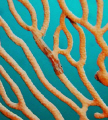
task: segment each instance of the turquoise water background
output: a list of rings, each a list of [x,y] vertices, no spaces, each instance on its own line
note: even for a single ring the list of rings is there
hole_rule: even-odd
[[[31,33],[31,32],[24,30],[16,21],[10,12],[8,7],[7,0],[0,0],[0,15],[7,23],[10,27],[14,34],[23,39],[28,46],[38,62],[45,76],[48,80],[48,81],[65,95],[74,101],[77,105],[81,107],[82,105],[81,104],[68,90],[60,81],[55,74],[52,67],[50,62],[37,46],[35,42]],[[63,116],[65,120],[79,120],[79,117],[76,112],[75,112],[67,105],[61,101],[57,98],[45,88],[37,77],[32,67],[25,56],[21,48],[11,41],[7,36],[5,32],[1,26],[0,29],[0,38],[2,47],[4,48],[11,57],[15,59],[18,64],[24,69],[32,81],[35,86],[40,90],[43,95],[57,107]],[[82,27],[85,33],[86,37],[86,42],[87,58],[86,63],[84,67],[86,74],[89,80],[94,87],[97,91],[107,106],[108,104],[108,87],[103,86],[102,84],[95,80],[94,76],[95,74],[99,69],[96,62],[97,62],[97,58],[101,50],[97,43],[96,42],[94,37],[86,28]],[[26,104],[30,110],[40,118],[40,120],[54,120],[53,116],[45,107],[41,105],[39,101],[35,99],[19,75],[4,59],[0,57],[0,64],[2,65],[9,75],[19,87],[22,93],[25,100]],[[59,24],[59,20],[61,12],[62,12],[57,1],[58,0],[48,0],[50,8],[50,22],[49,27],[43,39],[50,48],[52,51],[53,47],[53,35],[56,29]],[[78,75],[76,68],[75,68],[69,64],[65,57],[61,55],[59,55],[60,61],[64,70],[64,72],[68,78],[79,91],[85,96],[90,99],[92,99],[91,95],[89,93],[86,88],[81,81]],[[79,60],[79,37],[78,33],[73,27],[67,19],[66,20],[66,25],[70,32],[71,32],[73,39],[73,47],[71,53],[72,57],[77,61]],[[41,3],[41,0],[29,0],[36,10],[38,22],[38,28],[40,29],[42,25],[44,17],[43,7]],[[15,5],[15,7],[18,12],[21,16],[24,21],[29,25],[31,25],[31,18],[29,13],[25,7],[17,0],[13,0]],[[96,17],[97,11],[96,0],[87,0],[89,9],[89,14],[88,21],[93,25],[97,24],[96,23]],[[81,17],[82,15],[82,11],[81,6],[79,0],[65,0],[67,5],[69,8],[76,16]],[[10,99],[14,102],[18,102],[17,98],[16,97],[11,89],[9,85],[1,75],[0,74],[0,78],[5,88],[7,94]],[[96,120],[94,117],[94,113],[97,112],[102,112],[102,110],[98,107],[94,107],[90,106],[87,112],[87,115],[90,120]],[[104,12],[103,17],[102,28],[108,21],[108,0],[103,0],[104,2]],[[61,30],[60,37],[60,48],[64,48],[63,49],[67,48],[67,40],[65,35]],[[28,120],[21,112],[13,109],[7,106],[0,96],[0,102],[7,108],[11,111],[23,118],[24,120]],[[108,31],[104,34],[104,38],[108,45]],[[9,120],[5,116],[0,113],[0,120]],[[108,56],[105,60],[106,69],[108,70]],[[108,118],[106,118],[102,120],[108,120]]]

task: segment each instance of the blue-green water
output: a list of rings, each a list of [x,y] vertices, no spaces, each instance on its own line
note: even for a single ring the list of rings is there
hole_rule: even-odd
[[[46,57],[37,46],[35,43],[32,35],[31,32],[24,30],[16,21],[10,12],[8,7],[7,0],[0,0],[0,16],[7,22],[14,34],[23,39],[29,47],[39,64],[44,74],[50,83],[63,93],[65,95],[71,99],[81,107],[82,106],[80,102],[76,99],[60,81],[55,74],[51,65],[49,61]],[[15,59],[18,64],[24,69],[34,84],[48,100],[52,102],[59,110],[63,116],[65,120],[79,120],[79,117],[76,112],[75,112],[67,105],[61,101],[57,98],[45,88],[37,77],[32,67],[25,56],[25,55],[20,47],[13,43],[7,36],[2,27],[0,27],[0,38],[2,46],[11,56],[11,57]],[[101,51],[100,47],[98,45],[95,40],[94,36],[86,29],[82,27],[85,33],[86,37],[86,42],[87,58],[85,66],[84,66],[86,74],[89,80],[97,91],[107,106],[108,104],[108,88],[104,86],[93,78],[96,72],[99,69],[96,63],[97,59],[98,56]],[[34,97],[26,86],[22,79],[21,79],[19,75],[4,59],[0,57],[0,64],[2,65],[9,75],[19,87],[22,93],[25,100],[26,104],[30,110],[40,118],[40,120],[54,120],[54,119],[51,113],[43,106]],[[59,24],[59,20],[61,12],[62,12],[57,1],[58,0],[48,0],[50,8],[50,22],[49,27],[46,34],[44,38],[44,40],[51,49],[53,49],[53,35],[56,29]],[[64,71],[64,72],[69,79],[81,93],[87,97],[87,98],[92,99],[92,97],[84,86],[79,77],[76,69],[68,63],[65,57],[61,55],[59,55],[60,61],[63,67]],[[73,27],[67,19],[66,20],[66,25],[73,37],[73,47],[71,53],[72,57],[76,60],[79,60],[79,37],[78,33]],[[16,9],[26,23],[30,25],[32,24],[31,21],[30,15],[26,8],[19,2],[17,0],[13,0],[15,5]],[[88,21],[93,25],[97,24],[96,23],[96,17],[97,11],[96,0],[87,0],[89,9],[89,14]],[[43,8],[40,0],[29,0],[36,10],[38,22],[38,28],[40,29],[42,25],[43,21]],[[72,12],[77,16],[80,17],[82,16],[82,12],[81,7],[79,0],[65,0],[67,5]],[[9,85],[1,75],[0,74],[0,78],[5,88],[7,94],[10,99],[14,102],[18,102],[16,97],[11,89]],[[102,112],[100,108],[98,107],[89,107],[88,112],[87,110],[87,115],[90,120],[96,120],[94,117],[94,113],[97,112]],[[108,14],[107,16],[108,10],[108,2],[107,0],[103,0],[104,2],[104,12],[103,17],[102,28],[108,21]],[[7,106],[0,96],[0,102],[5,106],[11,111],[23,118],[24,120],[28,120],[21,112],[13,109]],[[63,32],[61,30],[60,37],[60,48],[64,48],[64,50],[67,46],[67,41],[65,36]],[[0,120],[9,120],[5,116],[0,113]],[[108,44],[108,33],[107,31],[104,35],[104,39]],[[105,61],[106,68],[108,71],[108,58],[106,58]],[[103,119],[107,120],[108,118]]]

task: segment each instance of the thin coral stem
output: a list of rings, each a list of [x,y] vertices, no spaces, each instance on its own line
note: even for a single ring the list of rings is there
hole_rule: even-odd
[[[41,0],[42,6],[43,4],[44,17],[43,24],[40,30],[38,29],[37,25],[37,21],[36,12],[34,8],[30,3],[29,0],[17,0],[19,1],[27,8],[30,14],[32,22],[31,26],[27,25],[22,19],[16,10],[14,4],[13,0],[7,0],[8,2],[9,8],[12,14],[16,20],[19,24],[21,26],[25,29],[31,32],[35,41],[37,45],[41,50],[47,57],[51,63],[55,72],[55,73],[61,81],[66,87],[82,104],[82,108],[81,108],[74,102],[70,99],[64,95],[52,85],[49,82],[45,77],[42,71],[35,58],[32,54],[25,42],[14,34],[9,27],[5,21],[0,17],[0,24],[4,29],[9,38],[16,44],[20,46],[23,50],[27,58],[31,64],[35,72],[42,83],[49,91],[62,101],[64,102],[72,108],[80,116],[80,120],[88,120],[87,116],[86,114],[89,106],[99,106],[103,111],[103,113],[95,113],[95,117],[99,119],[102,118],[108,118],[108,108],[101,98],[100,97],[97,92],[89,81],[85,73],[84,68],[84,67],[86,60],[87,55],[86,50],[86,38],[84,32],[84,31],[81,26],[85,27],[88,30],[93,34],[97,43],[102,50],[97,59],[97,64],[99,67],[99,69],[95,75],[95,79],[96,79],[101,83],[106,86],[108,86],[108,73],[107,71],[104,63],[105,59],[108,55],[108,46],[103,37],[103,35],[108,29],[108,24],[106,24],[102,29],[101,27],[103,15],[104,0],[96,0],[97,4],[97,19],[96,24],[94,27],[90,22],[89,24],[88,17],[89,13],[88,4],[87,0],[80,0],[81,8],[82,6],[82,11],[83,13],[81,18],[80,18],[75,15],[74,15],[72,11],[70,11],[65,2],[65,0],[57,0],[60,7],[62,11],[60,18],[60,25],[58,25],[54,34],[54,42],[53,51],[51,51],[47,44],[43,41],[42,36],[44,36],[48,28],[50,20],[50,13],[48,0]],[[32,93],[41,103],[43,105],[51,112],[56,120],[62,120],[64,119],[58,109],[48,100],[47,100],[33,84],[31,80],[26,73],[6,51],[2,48],[0,43],[0,56],[2,57],[14,68],[24,81],[29,89]],[[1,81],[0,82],[0,93],[3,99],[6,103],[9,106],[15,109],[18,109],[22,111],[24,115],[25,115],[31,120],[39,119],[27,108],[24,99],[18,87],[8,75],[5,71],[1,65],[0,67],[0,72],[1,74],[6,80],[10,85],[13,91],[17,97],[18,99],[18,103],[15,103],[11,101],[8,97]],[[65,75],[59,59],[58,56],[60,54],[64,55],[69,63],[76,68],[81,79],[83,83],[93,98],[93,100],[90,100],[86,98],[83,94],[78,91],[68,79]],[[80,55],[79,61],[75,61],[74,58],[73,59],[71,55],[73,44],[73,39],[71,34],[67,28],[65,22],[65,18],[69,20],[75,29],[78,31],[80,39],[79,49]],[[7,117],[12,119],[13,120],[16,118],[16,120],[22,120],[21,118],[12,113],[1,104],[0,105],[0,110],[4,115],[8,114]],[[67,48],[62,50],[59,46],[60,32],[62,30],[66,36],[67,40]]]
[[[2,66],[0,66],[0,73],[10,85],[11,87],[11,88],[17,97],[18,99],[18,103],[17,104],[12,102],[11,101],[8,97],[2,84],[2,81],[0,85],[1,91],[1,95],[6,104],[10,107],[18,110],[22,111],[23,114],[31,120],[39,120],[39,118],[31,112],[27,106],[26,105],[23,97],[21,93],[19,88],[18,87],[14,81],[13,83],[13,81],[10,77],[6,72]]]
[[[23,119],[9,110],[0,103],[0,112],[8,118],[12,120],[23,120]]]
[[[14,35],[6,23],[2,20],[2,25],[9,38],[13,40],[12,41],[16,43],[16,44],[21,46],[26,56],[33,67],[33,68],[35,71],[38,77],[45,87],[52,93],[61,100],[67,104],[78,113],[77,110],[80,112],[81,112],[78,106],[70,99],[65,96],[59,91],[50,84],[43,74],[38,64],[37,63],[36,59],[34,57],[27,46],[22,39],[19,38]],[[84,96],[80,94],[81,93],[76,91],[78,90],[74,89],[70,91],[75,91],[78,93],[73,95],[81,96],[80,98],[79,96],[79,100]],[[68,81],[66,78],[67,82],[68,82]],[[72,88],[74,88],[73,86]],[[65,84],[65,81],[64,82]]]
[[[27,85],[29,89],[35,97],[36,98],[40,101],[40,103],[44,105],[53,115],[55,119],[59,120],[63,120],[63,117],[62,116],[56,107],[43,96],[40,92],[33,84],[30,79],[27,75],[25,71],[15,62],[15,60],[10,57],[2,47],[0,49],[1,50],[0,55],[14,68],[19,74],[24,81],[26,85]]]
[[[103,15],[103,0],[96,0],[97,2],[97,20],[96,27],[99,28],[101,27]]]

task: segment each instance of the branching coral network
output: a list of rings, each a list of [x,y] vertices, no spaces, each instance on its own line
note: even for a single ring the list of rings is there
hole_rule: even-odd
[[[98,106],[102,109],[103,113],[95,113],[95,118],[99,119],[104,118],[108,118],[108,108],[101,98],[100,97],[86,76],[84,69],[84,67],[86,60],[86,49],[85,45],[86,40],[84,32],[80,25],[84,26],[87,29],[93,34],[97,43],[100,47],[102,50],[98,57],[97,62],[98,67],[99,65],[99,71],[96,73],[95,78],[104,85],[108,87],[108,73],[105,67],[104,62],[105,59],[108,55],[108,47],[106,43],[103,38],[103,34],[108,30],[108,24],[106,24],[102,29],[101,27],[103,15],[103,0],[96,0],[97,4],[97,19],[95,27],[88,22],[88,15],[89,11],[88,8],[88,4],[86,0],[80,0],[81,5],[83,13],[82,17],[80,19],[76,16],[70,11],[66,5],[65,0],[58,0],[59,5],[62,11],[60,18],[60,24],[56,29],[55,33],[54,34],[54,42],[53,51],[50,50],[50,49],[45,43],[42,38],[45,34],[47,29],[48,29],[50,19],[50,14],[49,5],[47,0],[41,0],[44,10],[44,21],[41,29],[40,31],[37,27],[37,19],[35,10],[28,0],[17,0],[20,2],[27,8],[31,16],[32,24],[32,26],[30,26],[25,23],[17,12],[14,5],[13,0],[7,0],[9,8],[12,14],[20,26],[24,28],[26,30],[31,31],[31,32],[36,43],[41,50],[46,56],[52,64],[55,73],[60,80],[77,99],[82,103],[82,107],[80,108],[74,101],[67,97],[54,87],[45,77],[42,71],[35,58],[29,49],[29,48],[23,40],[15,35],[2,17],[0,17],[0,25],[4,30],[9,38],[17,45],[21,47],[28,60],[32,66],[39,79],[41,82],[46,88],[48,90],[54,95],[69,106],[70,107],[80,116],[80,120],[87,120],[89,119],[86,114],[87,111],[89,106]],[[0,55],[9,65],[13,67],[15,71],[19,74],[31,92],[38,101],[45,107],[50,111],[56,120],[64,120],[63,116],[62,115],[55,105],[48,100],[36,87],[32,82],[32,81],[27,74],[10,55],[6,52],[2,46],[0,46]],[[1,81],[0,82],[0,94],[5,103],[10,107],[21,111],[28,119],[33,120],[39,120],[39,118],[35,115],[32,112],[26,105],[25,101],[21,92],[19,88],[16,83],[12,80],[8,74],[0,64],[0,73],[5,80],[6,80],[17,97],[19,103],[15,103],[10,100],[5,91],[5,89]],[[79,75],[81,80],[90,93],[94,100],[90,100],[80,93],[68,79],[65,75],[62,67],[58,57],[59,53],[60,54],[64,55],[69,63],[77,69]],[[76,30],[78,31],[80,39],[80,57],[79,61],[75,61],[72,57],[70,53],[72,49],[73,43],[72,36],[71,34],[66,27],[65,23],[65,19],[68,19]],[[1,113],[10,119],[15,120],[22,120],[22,118],[12,112],[0,103],[0,109]],[[60,49],[59,46],[59,39],[60,31],[63,30],[67,38],[68,44],[67,49]]]

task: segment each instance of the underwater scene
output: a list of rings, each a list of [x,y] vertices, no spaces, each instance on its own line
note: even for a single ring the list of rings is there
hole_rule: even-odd
[[[108,0],[0,0],[0,120],[69,120],[108,120],[108,14]]]

